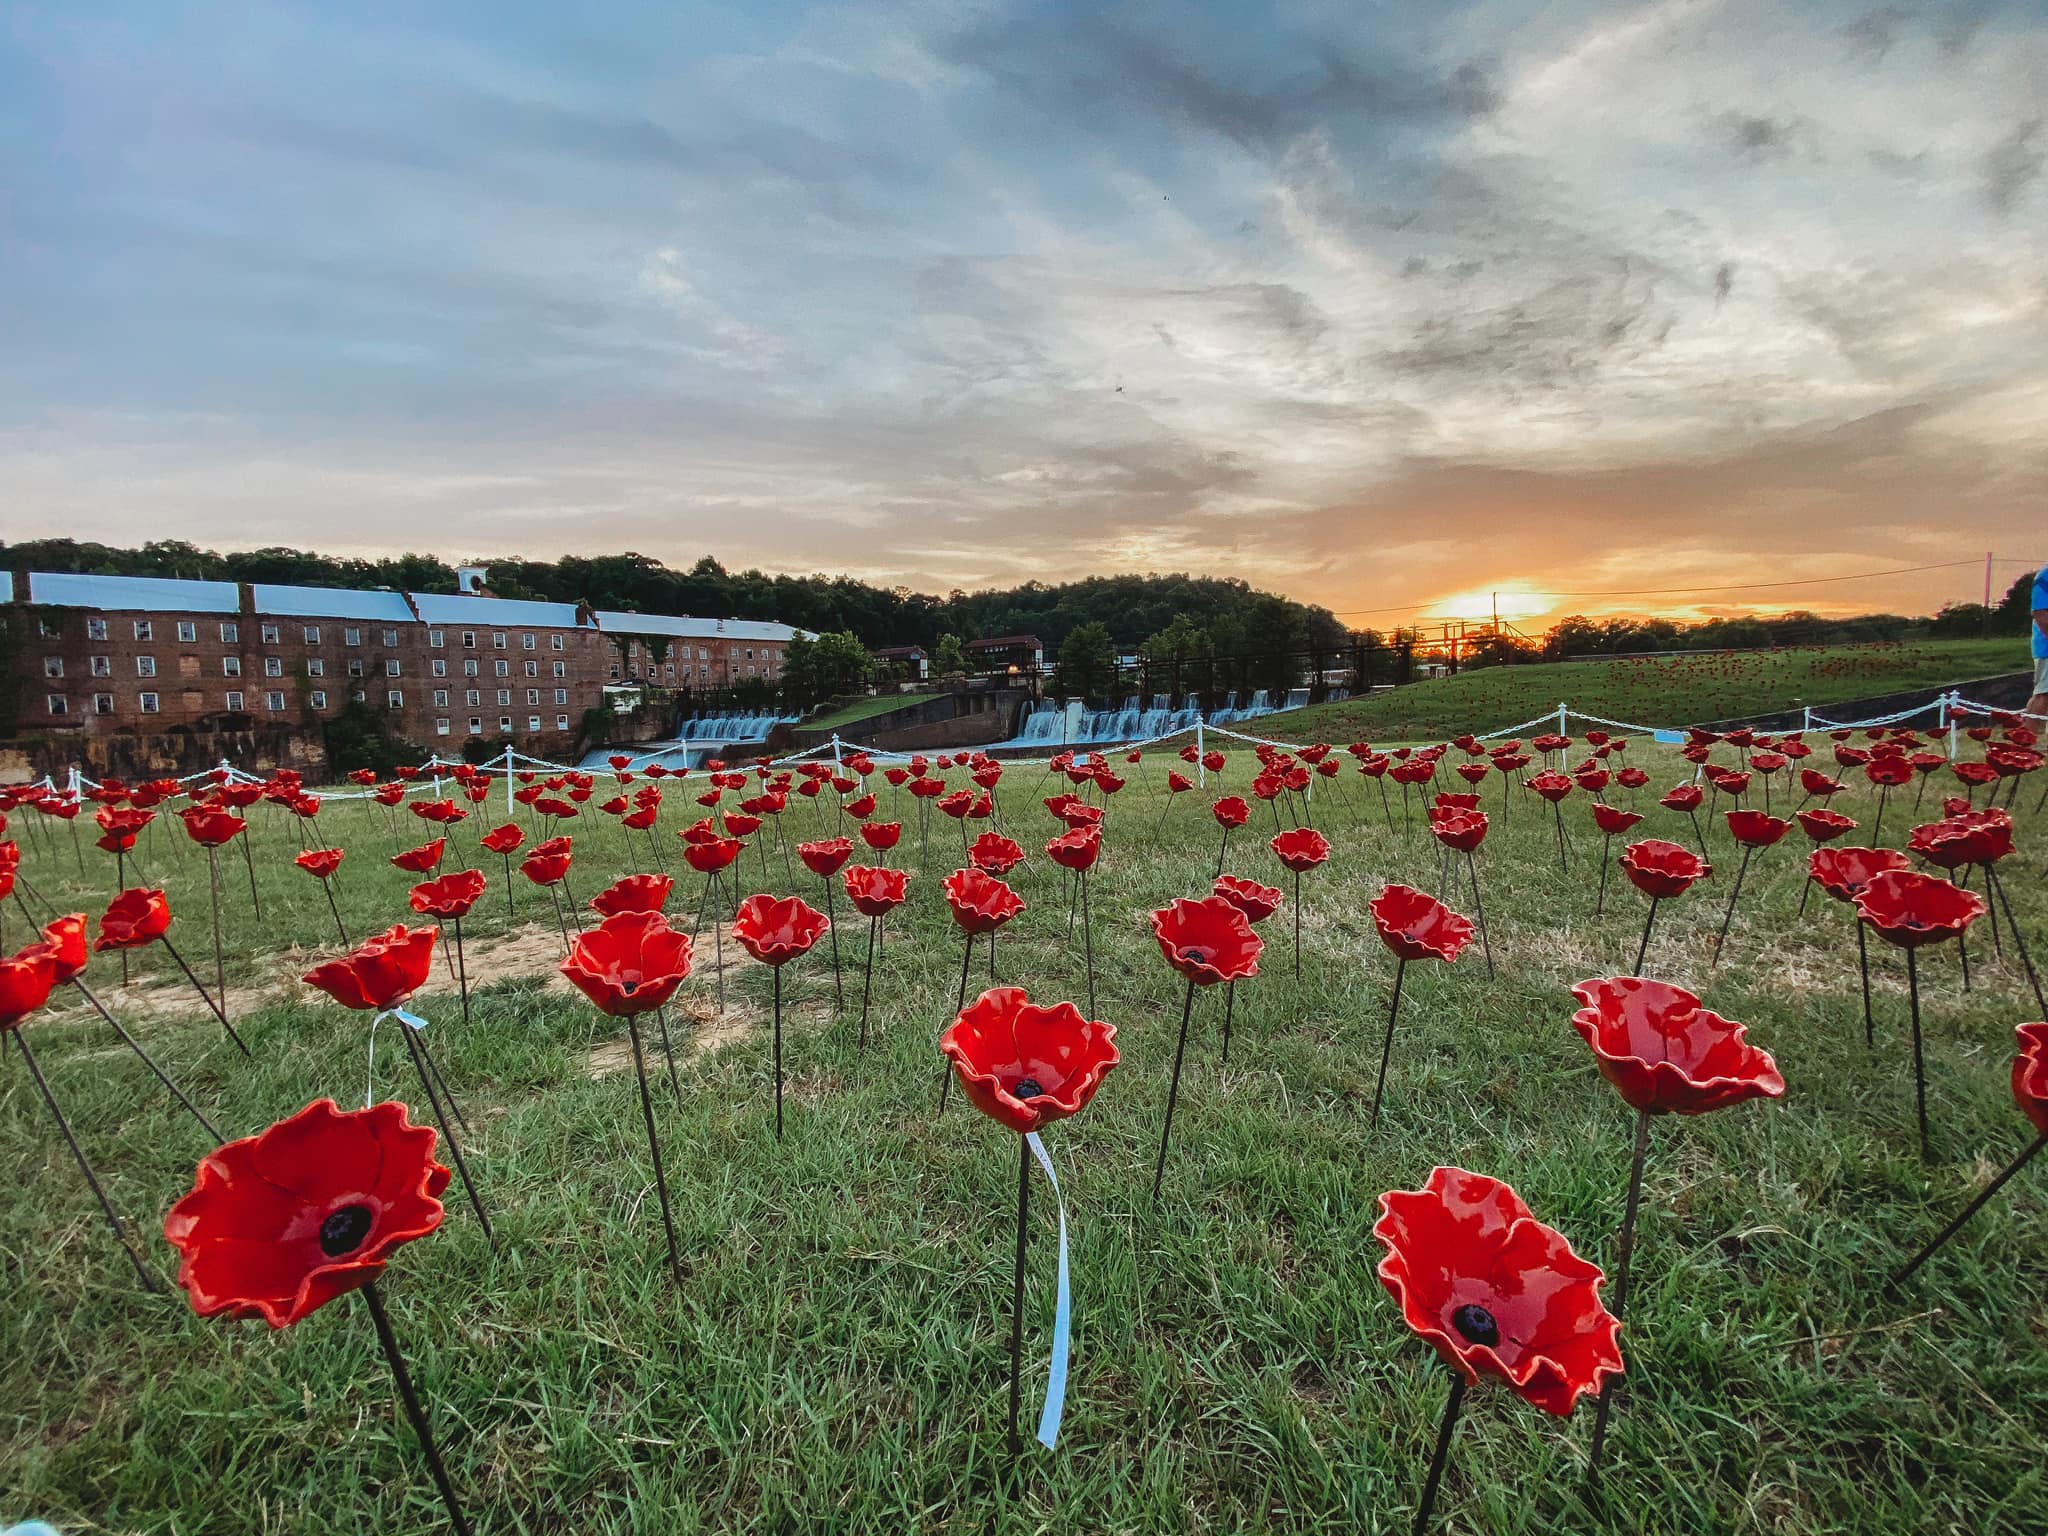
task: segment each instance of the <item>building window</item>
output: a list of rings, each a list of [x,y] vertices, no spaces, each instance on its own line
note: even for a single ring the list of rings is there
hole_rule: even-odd
[[[552,675],[557,678],[562,678],[566,677],[566,664],[560,660],[552,663]]]
[[[107,621],[103,618],[87,618],[86,623],[86,631],[89,639],[104,640],[108,639],[108,628]]]
[[[348,677],[357,678],[364,676],[364,662],[360,657],[348,659],[346,670]]]
[[[404,704],[404,696],[402,691],[392,690],[387,692],[387,707],[392,710],[402,709]]]
[[[153,625],[151,620],[135,620],[133,624],[133,639],[145,641],[153,640]]]
[[[500,716],[499,727],[502,733],[510,733],[513,728],[513,720],[510,715]]]
[[[326,692],[321,690],[314,690],[309,697],[310,706],[315,710],[325,710],[328,701]]]
[[[398,630],[387,628],[383,632],[383,644],[387,647],[395,647],[399,642]]]
[[[273,623],[265,623],[260,626],[260,638],[262,644],[276,644],[280,642],[281,635],[280,626]]]
[[[551,648],[556,651],[563,651],[565,648],[565,637],[560,634],[555,634],[550,636]]]
[[[238,622],[222,622],[219,626],[220,641],[226,644],[238,643],[239,635]]]
[[[492,632],[492,646],[496,649],[505,649],[507,645],[507,636],[505,632]]]
[[[361,627],[344,627],[344,645],[350,647],[355,647],[361,645]]]
[[[474,648],[476,644],[476,633],[472,631],[462,631],[462,645],[466,648]]]
[[[564,714],[558,714],[556,718],[556,731],[566,731],[569,727],[569,717]]]
[[[222,676],[227,677],[240,677],[242,673],[242,662],[239,656],[227,656],[222,658]]]
[[[153,714],[159,712],[159,695],[154,692],[143,692],[138,695],[140,713]]]
[[[479,675],[479,662],[474,658],[463,660],[463,675],[467,677],[475,677]]]
[[[450,720],[446,717],[437,717],[435,721],[435,729],[437,735],[445,736],[450,734]]]
[[[38,619],[38,630],[41,637],[47,639],[59,638],[61,631],[61,620],[46,616]]]
[[[536,661],[528,660],[523,665],[524,675],[528,677],[538,677],[538,665]]]
[[[196,621],[178,621],[176,625],[177,639],[181,642],[196,642],[197,634]]]
[[[468,733],[472,735],[480,735],[482,731],[482,720],[478,717],[470,717],[467,724]]]
[[[540,690],[536,689],[530,689],[526,691],[526,701],[529,706],[539,705],[540,701]]]
[[[353,702],[357,704],[361,704],[366,702],[366,695],[361,689],[352,690],[350,696]]]
[[[430,648],[443,648],[445,643],[445,631],[437,629],[429,630],[428,641]]]
[[[267,709],[273,712],[282,712],[285,707],[285,694],[280,691],[269,691],[265,696]]]
[[[499,677],[509,676],[509,661],[500,658],[494,662],[494,674]]]
[[[568,690],[561,688],[554,689],[554,698],[553,702],[558,705],[565,705],[568,701]]]
[[[137,674],[141,677],[156,677],[156,662],[154,656],[140,656],[136,658]]]
[[[536,636],[532,633],[523,633],[521,637],[523,650],[532,650],[536,649]]]
[[[616,682],[619,679],[621,674],[618,665],[614,664],[608,668],[609,677]]]
[[[265,656],[264,661],[264,675],[268,677],[281,677],[283,673],[282,660],[277,656]]]
[[[384,665],[384,669],[386,677],[396,677],[401,675],[401,662],[397,659],[387,659]]]
[[[447,663],[445,658],[433,658],[430,663],[431,675],[435,677],[447,677]]]
[[[315,657],[308,659],[306,663],[307,672],[309,676],[324,676],[324,659]]]
[[[63,658],[56,656],[49,656],[44,658],[44,672],[46,678],[61,679],[64,674],[64,667]]]
[[[511,702],[511,691],[507,689],[499,689],[497,693],[497,702],[500,707],[509,706]]]
[[[50,695],[46,697],[47,712],[53,716],[62,716],[68,713],[68,699],[62,695]]]
[[[111,715],[114,711],[114,696],[110,693],[99,693],[94,695],[94,713],[100,715]]]
[[[481,692],[477,689],[468,689],[465,694],[465,704],[471,707],[481,706]]]
[[[225,693],[225,707],[229,712],[240,713],[244,708],[244,695],[241,691],[231,690]]]
[[[89,670],[91,675],[97,677],[112,677],[111,657],[104,655],[94,655],[89,658]]]
[[[527,725],[527,729],[532,732],[539,732],[543,726],[542,716],[537,715],[529,715]]]
[[[309,625],[303,627],[303,640],[306,645],[317,645],[321,643],[321,630],[319,626]]]
[[[449,707],[449,691],[445,689],[433,690],[432,697],[433,706],[441,708]]]

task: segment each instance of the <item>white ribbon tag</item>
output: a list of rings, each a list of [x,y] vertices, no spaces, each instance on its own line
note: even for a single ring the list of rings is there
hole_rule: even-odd
[[[1055,1447],[1062,1418],[1067,1383],[1071,1321],[1067,1226],[1063,1199],[1052,1163],[1037,1133],[1026,1133],[1025,1140],[1054,1189],[1059,1222],[1059,1237],[1056,1284],[1056,1305],[1046,1398],[1035,1437],[1049,1450]]]
[[[374,1101],[374,1056],[376,1031],[378,1024],[388,1017],[395,1017],[415,1031],[423,1031],[427,1026],[427,1021],[402,1007],[393,1007],[376,1013],[372,1021],[369,1037],[365,1108],[371,1107]]]

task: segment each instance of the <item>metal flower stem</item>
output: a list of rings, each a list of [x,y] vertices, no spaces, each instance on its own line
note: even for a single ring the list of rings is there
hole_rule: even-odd
[[[1088,871],[1084,869],[1080,874],[1084,947],[1084,962],[1087,980],[1089,1017],[1093,1019],[1096,1015],[1096,995],[1092,956],[1092,926],[1090,921],[1088,905]]]
[[[216,1146],[226,1140],[174,1080],[160,1067],[81,980],[73,976],[72,984],[86,999],[102,1018],[213,1139]]]
[[[1917,973],[1916,948],[1910,946],[1906,948],[1916,1093],[1916,1108],[1923,1163],[1934,1162],[1927,1114],[1924,1057]]]
[[[2048,1017],[2048,998],[2044,998],[2042,984],[2025,943],[2024,937],[2014,918],[2004,884],[1997,874],[1995,865],[1988,863],[1984,866],[1990,891],[1997,904],[2003,909],[2007,927],[2013,939],[2037,1001],[2037,1007],[2044,1017]]]
[[[125,851],[117,844],[115,852],[117,865],[116,897],[126,888],[125,869]],[[129,956],[125,948],[120,951],[121,985],[125,988],[129,983]]]
[[[974,936],[972,930],[967,930],[955,1015],[964,1010],[966,989],[973,948]],[[944,1116],[953,1073],[950,1061],[942,1055],[942,1088],[936,1118]]]
[[[1421,1536],[1428,1527],[1447,1461],[1454,1429],[1467,1387],[1465,1377],[1455,1369],[1449,1371],[1451,1383],[1432,1458],[1410,1536]]]
[[[1856,919],[1863,1008],[1866,1031],[1866,1048],[1874,1048],[1874,1019],[1872,1010],[1869,975],[1866,925],[1860,915]]]
[[[1887,1281],[1886,1291],[1894,1290],[1912,1276],[1920,1266],[1952,1238],[1999,1192],[2002,1187],[2048,1145],[2048,1132],[2039,1136],[1906,1264]]]
[[[877,934],[880,921],[879,915],[871,915],[866,963],[864,969],[863,1000],[859,1028],[859,1048],[863,1051],[867,1049],[869,1004],[871,996],[873,968]]]
[[[1803,918],[1814,883],[1810,874],[1802,884],[1802,895],[1797,915],[1799,918]]]
[[[773,1049],[775,1080],[776,1134],[778,1142],[782,1141],[784,1132],[782,1040],[782,1009],[781,964],[771,966],[774,1020]]]
[[[1297,868],[1293,873],[1293,978],[1298,982],[1300,974],[1300,934],[1301,912],[1300,889],[1301,873]]]
[[[470,1004],[466,976],[466,960],[464,954],[461,916],[457,914],[452,920],[458,984],[465,1027],[470,1024]]]
[[[1608,874],[1608,867],[1611,862],[1612,833],[1604,836],[1595,918],[1602,917],[1604,910],[1604,892]]]
[[[218,868],[217,848],[209,845],[207,850],[210,874],[210,889],[212,905],[212,933],[216,962],[216,988],[223,1010],[225,1003],[224,964],[220,908],[221,904],[220,878]]]
[[[1746,871],[1754,851],[1753,846],[1746,844],[1736,880],[1733,885],[1730,900],[1724,913],[1724,919],[1716,939],[1710,969],[1717,966],[1743,883]]]
[[[682,1103],[680,1084],[669,1031],[666,1020],[665,1006],[657,1006],[656,1013],[668,1070],[679,1108]]]
[[[1659,898],[1652,895],[1644,929],[1638,952],[1631,974],[1640,978],[1658,906]]]
[[[1465,854],[1471,890],[1474,902],[1476,923],[1482,943],[1482,951],[1487,964],[1489,979],[1494,978],[1495,972],[1490,950],[1490,940],[1476,873],[1476,864],[1474,852],[1468,849]]]
[[[246,1057],[253,1055],[246,1044],[236,1032],[226,1016],[223,1004],[219,1002],[208,992],[187,962],[171,943],[166,935],[160,935],[159,940],[170,954],[198,993],[221,1024],[229,1037]]]
[[[469,1199],[490,1244],[495,1250],[495,1235],[477,1189],[468,1170],[458,1141],[444,1108],[441,1095],[436,1089],[434,1076],[412,1028],[401,1023],[400,1032],[405,1039],[417,1073],[428,1097],[430,1108],[436,1120]]]
[[[1222,1032],[1221,1064],[1227,1067],[1234,1008],[1235,977],[1226,986],[1226,1012]]]
[[[510,855],[508,850],[503,856],[508,920],[515,917],[513,886],[511,879]]]
[[[1226,823],[1222,828],[1222,836],[1219,848],[1219,855],[1214,878],[1220,877],[1222,873],[1227,851],[1230,827]]]
[[[29,1071],[85,1179],[101,1208],[117,1241],[135,1269],[145,1288],[155,1294],[164,1291],[163,1282],[146,1264],[142,1256],[130,1242],[124,1225],[100,1183],[70,1127],[38,1065],[25,1032],[18,1030],[8,1030],[20,1048]]]
[[[1169,1095],[1155,1170],[1152,1194],[1155,1201],[1158,1197],[1170,1139],[1196,983],[1191,975],[1188,979],[1169,1090]]]
[[[1703,859],[1707,857],[1707,847],[1705,837],[1695,809],[1689,809],[1688,814],[1695,831],[1696,840],[1699,845]]]
[[[1552,800],[1555,822],[1561,871],[1569,873],[1566,836],[1562,818],[1561,801]]]
[[[322,880],[321,884],[336,924],[339,941],[345,949],[350,947],[345,928],[332,890],[331,877]]]
[[[1390,833],[1394,830],[1394,824],[1391,812],[1390,800],[1387,794],[1384,777],[1377,778],[1383,803],[1383,810]]]
[[[1642,1178],[1649,1144],[1651,1116],[1648,1110],[1639,1110],[1630,1180],[1623,1223],[1618,1242],[1612,1315],[1619,1321],[1623,1318],[1628,1296],[1631,1264],[1640,1204]],[[1588,1483],[1597,1483],[1617,1375],[1609,1375],[1604,1379],[1598,1403],[1587,1469]]]
[[[844,1004],[840,953],[831,879],[826,877],[822,879],[827,912],[828,924],[832,947],[835,1005],[835,1016],[844,1011]]]
[[[1029,1193],[1030,1152],[1028,1143],[1021,1134],[1018,1139],[1020,1157],[1010,1350],[1011,1356],[1008,1433],[1008,1449],[1013,1458],[1021,1453],[1022,1443],[1020,1434],[1022,1330]]]
[[[1878,811],[1873,829],[1871,847],[1882,847],[1881,832],[1888,799],[1889,785],[1880,785],[1880,795]]]
[[[1375,1129],[1380,1114],[1385,1080],[1389,1062],[1396,1018],[1405,975],[1406,957],[1398,957],[1396,980],[1392,991],[1370,1125]]]
[[[431,1473],[457,1536],[471,1536],[471,1528],[456,1498],[426,1416],[398,1347],[376,1283],[372,1281],[360,1289],[365,1301],[409,1423],[428,1462]]]
[[[1959,961],[1961,970],[1962,990],[1966,995],[1971,989],[1970,969],[1967,942],[1967,930],[1958,933]],[[1950,870],[1950,882],[1959,889],[1966,888],[1967,869],[1960,871]]]
[[[249,836],[246,832],[240,840],[243,849],[252,903],[253,914],[257,920],[261,921],[261,913]]]
[[[643,1050],[637,1027],[637,1015],[629,1014],[627,1020],[645,1129],[648,1139],[657,1192],[668,1248],[670,1268],[678,1287],[682,1285],[684,1276],[670,1204],[645,1071]]]

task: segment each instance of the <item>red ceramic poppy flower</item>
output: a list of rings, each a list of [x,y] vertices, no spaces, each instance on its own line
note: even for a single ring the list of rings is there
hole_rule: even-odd
[[[1402,960],[1437,959],[1452,963],[1474,936],[1475,929],[1471,921],[1424,892],[1402,884],[1388,884],[1368,905],[1381,941]]]
[[[1854,897],[1858,914],[1879,936],[1898,947],[1910,949],[1961,936],[1970,925],[1988,910],[1984,898],[1943,878],[1906,870],[1892,870],[1873,876]]]
[[[1969,865],[1993,863],[2007,856],[2013,848],[2013,824],[2009,815],[2001,809],[1966,812],[1912,829],[1907,848],[1942,869],[1953,870]]]
[[[1688,782],[1675,787],[1660,798],[1659,804],[1671,810],[1688,812],[1697,808],[1704,802],[1705,794],[1698,784]]]
[[[179,813],[191,840],[203,847],[220,847],[245,830],[246,821],[230,813],[213,807],[193,806]]]
[[[956,924],[968,934],[993,933],[1025,908],[1025,902],[1005,883],[977,869],[958,869],[943,878],[941,885]]]
[[[1858,824],[1854,819],[1825,807],[1797,811],[1796,818],[1808,837],[1817,844],[1827,843],[1855,829]]]
[[[1572,988],[1582,1005],[1570,1021],[1594,1053],[1599,1070],[1634,1109],[1655,1113],[1699,1114],[1752,1098],[1782,1096],[1785,1085],[1770,1054],[1746,1042],[1744,1027],[1703,1008],[1696,995],[1668,983],[1634,976],[1583,981]]]
[[[2016,1106],[2042,1136],[2048,1136],[2048,1023],[2032,1022],[2019,1025],[2016,1030],[2018,1049],[2011,1071],[2011,1084]]]
[[[545,888],[564,880],[572,864],[572,854],[566,851],[544,852],[537,848],[521,861],[520,870],[532,883]]]
[[[485,890],[486,878],[480,870],[470,869],[450,873],[412,887],[409,893],[409,904],[415,912],[448,920],[466,916]]]
[[[602,1011],[616,1018],[648,1012],[666,1003],[692,971],[692,942],[689,936],[674,929],[658,910],[634,910],[608,915],[602,923],[577,935],[558,970]]]
[[[1071,1001],[1045,1008],[1031,1003],[1021,987],[997,987],[984,992],[970,1003],[940,1037],[940,1050],[950,1061],[970,1102],[990,1118],[1019,1133],[1037,1132],[1050,1122],[1076,1114],[1090,1101],[1108,1071],[1118,1065],[1114,1026],[1086,1019]]]
[[[343,1113],[331,1099],[321,1099],[259,1134],[223,1145],[200,1162],[193,1187],[168,1213],[163,1231],[181,1257],[178,1279],[198,1315],[261,1316],[273,1329],[290,1326],[335,1298],[376,1280],[397,1248],[433,1231],[444,1217],[440,1196],[451,1175],[435,1158],[435,1130],[411,1124],[405,1105],[391,1102]]]
[[[45,954],[53,968],[53,985],[61,985],[70,981],[85,969],[90,953],[86,938],[87,920],[83,913],[60,916],[43,927],[41,943],[29,947]]]
[[[1557,802],[1568,796],[1574,787],[1573,779],[1554,770],[1547,770],[1525,780],[1525,787],[1537,793],[1548,801]]]
[[[1910,869],[1910,860],[1903,852],[1846,846],[1837,848],[1817,848],[1809,856],[1809,875],[1829,896],[1842,901],[1853,902],[1869,882],[1879,874]]]
[[[1278,888],[1265,886],[1253,880],[1233,875],[1217,876],[1212,887],[1214,895],[1222,898],[1238,909],[1252,925],[1256,925],[1271,917],[1283,902],[1283,892]]]
[[[841,877],[846,894],[859,913],[872,917],[883,916],[905,901],[910,877],[907,871],[881,867],[855,865],[844,870]]]
[[[508,855],[521,847],[524,841],[525,832],[515,823],[506,823],[486,834],[480,840],[481,846],[491,852],[501,855]]]
[[[708,875],[724,869],[733,864],[746,845],[737,838],[719,838],[715,836],[709,841],[686,841],[684,845],[684,857],[694,871]]]
[[[1658,899],[1667,899],[1681,895],[1698,880],[1711,874],[1711,865],[1690,850],[1662,839],[1645,839],[1627,846],[1619,862],[1628,879],[1647,896]]]
[[[733,935],[757,961],[778,967],[812,948],[830,926],[826,917],[798,898],[779,899],[768,895],[753,895],[742,902],[732,927]]]
[[[455,802],[446,800],[414,801],[409,808],[413,814],[421,819],[440,825],[450,825],[466,818],[469,813]]]
[[[1481,845],[1489,829],[1488,816],[1479,810],[1453,807],[1440,807],[1432,811],[1429,825],[1433,836],[1446,847],[1463,852],[1472,852]]]
[[[1270,840],[1270,845],[1284,867],[1297,873],[1308,872],[1330,858],[1331,846],[1322,833],[1311,827],[1299,827],[1282,832]]]
[[[26,947],[11,957],[0,959],[0,1029],[13,1028],[25,1017],[43,1006],[56,982],[56,964],[46,945],[39,942]]]
[[[1219,824],[1226,828],[1235,828],[1243,826],[1249,818],[1249,806],[1241,797],[1227,796],[1219,799],[1212,805],[1212,813]]]
[[[440,930],[433,926],[409,929],[401,923],[363,942],[343,958],[319,966],[301,978],[349,1008],[363,1010],[386,1010],[403,1002],[427,980]]]
[[[447,840],[445,836],[392,856],[389,861],[401,870],[422,874],[431,873],[441,861],[444,854]]]
[[[165,894],[161,889],[135,888],[121,892],[109,905],[100,922],[100,933],[93,946],[97,952],[145,947],[167,933],[171,920],[171,911]]]
[[[826,879],[836,875],[850,860],[853,850],[852,841],[844,836],[830,839],[800,843],[798,849],[800,859],[813,874]]]
[[[1409,1325],[1469,1385],[1483,1374],[1496,1376],[1525,1401],[1554,1415],[1568,1415],[1582,1395],[1595,1395],[1624,1368],[1617,1340],[1619,1322],[1599,1301],[1603,1271],[1577,1255],[1562,1234],[1536,1220],[1510,1186],[1490,1177],[1440,1165],[1421,1190],[1383,1192],[1373,1234],[1387,1250],[1376,1271]]]
[[[665,906],[674,888],[674,878],[665,874],[642,873],[623,876],[591,899],[588,906],[606,917],[632,912],[660,912]]]
[[[1156,941],[1170,966],[1196,983],[1204,986],[1255,977],[1263,943],[1235,901],[1220,894],[1201,899],[1177,899],[1151,915]]]
[[[1592,814],[1598,830],[1609,836],[1625,834],[1642,821],[1641,814],[1604,802],[1595,801],[1592,806]]]
[[[1774,845],[1788,833],[1792,824],[1789,820],[1773,817],[1760,811],[1744,809],[1727,812],[1725,818],[1730,832],[1737,843],[1749,848],[1762,848]]]
[[[1102,844],[1100,827],[1092,825],[1086,825],[1073,828],[1048,841],[1045,847],[1046,856],[1056,865],[1073,871],[1085,871],[1093,867],[1099,856]]]
[[[976,838],[968,850],[969,860],[975,868],[1000,878],[1021,863],[1024,857],[1024,850],[1016,841],[991,830],[983,833]]]
[[[344,858],[344,850],[339,848],[309,850],[300,854],[294,860],[296,865],[321,880],[326,880],[338,869]]]
[[[1873,757],[1865,766],[1865,774],[1872,784],[1884,787],[1897,787],[1909,782],[1914,774],[1910,764],[1904,757],[1886,755]]]

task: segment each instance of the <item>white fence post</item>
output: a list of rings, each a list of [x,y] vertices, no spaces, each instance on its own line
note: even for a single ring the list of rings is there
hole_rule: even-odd
[[[1958,745],[1957,738],[1957,724],[1954,706],[1959,700],[1959,691],[1953,691],[1945,697],[1944,710],[1947,720],[1948,754],[1951,761],[1955,760]]]
[[[509,743],[504,752],[504,774],[506,803],[506,812],[509,818],[514,815],[513,784],[513,752]]]
[[[1812,728],[1812,711],[1810,705],[1803,705],[1802,710],[1802,733],[1810,732]]]
[[[1559,702],[1557,714],[1557,734],[1562,736],[1567,734],[1567,704],[1563,701]]]
[[[832,750],[835,767],[841,770],[840,774],[843,778],[843,762],[841,754],[841,740],[836,730],[832,737]]]
[[[1198,782],[1201,787],[1206,788],[1206,769],[1202,762],[1204,754],[1204,719],[1199,713],[1195,728],[1198,774]]]

